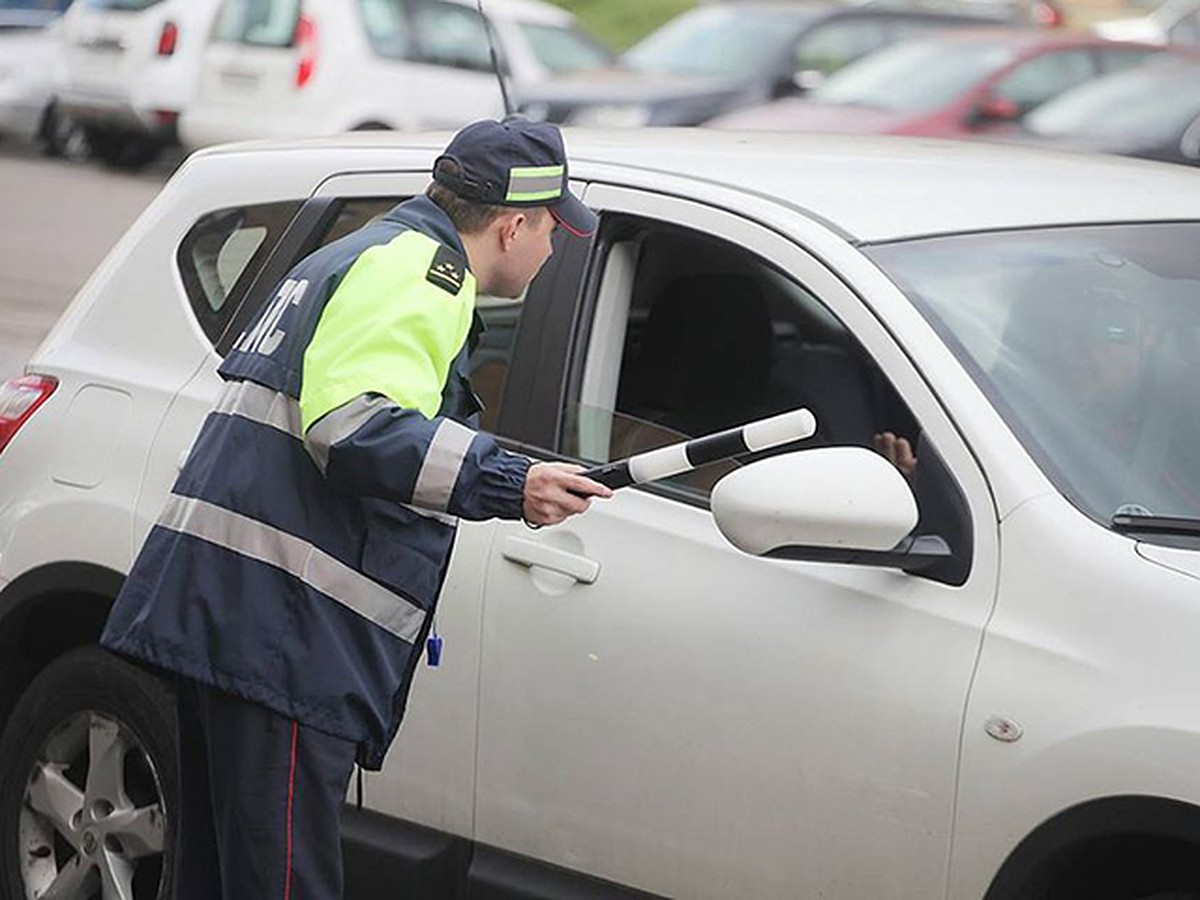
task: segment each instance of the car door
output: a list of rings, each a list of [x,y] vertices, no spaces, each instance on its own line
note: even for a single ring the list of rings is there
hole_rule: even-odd
[[[913,898],[944,895],[962,714],[996,578],[995,517],[983,478],[944,410],[890,334],[837,274],[780,233],[717,207],[614,186],[593,185],[586,200],[603,214],[582,311],[558,355],[543,341],[538,386],[548,424],[528,430],[543,455],[597,463],[802,404],[817,412],[819,443],[871,443],[876,430],[894,430],[917,442],[916,488],[924,527],[949,536],[957,568],[931,577],[880,568],[771,561],[744,555],[722,540],[708,506],[709,489],[722,470],[703,470],[654,486],[625,489],[561,526],[534,531],[519,523],[499,523],[487,563],[482,630],[475,834],[478,843],[657,894],[690,898],[769,897]]]

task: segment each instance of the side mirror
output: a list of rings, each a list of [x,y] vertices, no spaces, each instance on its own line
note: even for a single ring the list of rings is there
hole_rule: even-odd
[[[826,73],[819,69],[813,68],[797,70],[781,84],[781,93],[804,93],[817,87],[823,83],[827,77]]]
[[[710,501],[718,529],[735,546],[748,553],[769,558],[847,563],[918,570],[948,559],[951,551],[943,539],[934,536],[910,537],[919,517],[916,502],[905,478],[879,454],[861,447],[833,447],[792,452],[754,462],[727,475],[714,488]]]
[[[976,109],[974,119],[978,122],[1010,122],[1015,121],[1021,117],[1021,109],[1017,103],[1006,98],[992,96],[982,99]]]

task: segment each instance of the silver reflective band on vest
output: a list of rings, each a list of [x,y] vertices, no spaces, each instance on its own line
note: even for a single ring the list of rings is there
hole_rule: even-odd
[[[329,412],[312,425],[304,437],[305,446],[324,474],[327,468],[330,449],[336,444],[350,437],[377,413],[396,404],[384,396],[378,395],[369,396],[364,394]]]
[[[475,431],[449,419],[444,419],[438,428],[425,454],[424,460],[414,488],[413,501],[418,506],[436,510],[444,510],[448,507],[464,458],[475,436]]]
[[[301,418],[299,404],[287,395],[248,381],[230,382],[221,395],[213,412],[229,415],[235,415],[279,430],[297,439],[301,437]]]
[[[214,413],[236,416],[279,430],[304,443],[305,448],[324,475],[327,467],[329,451],[334,444],[350,436],[377,412],[397,405],[385,397],[361,395],[323,418],[310,428],[306,438],[301,436],[301,415],[298,402],[287,395],[248,381],[230,383],[223,392],[215,408]],[[405,503],[397,504],[417,514],[451,526],[457,525],[458,519],[440,510],[424,509]]]
[[[278,568],[408,643],[416,641],[424,615],[423,610],[354,570],[308,542],[267,524],[202,500],[172,494],[158,522],[161,527],[210,542],[238,554]]]

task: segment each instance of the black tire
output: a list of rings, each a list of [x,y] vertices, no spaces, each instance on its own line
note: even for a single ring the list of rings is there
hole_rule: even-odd
[[[60,111],[56,104],[51,104],[46,111],[40,136],[41,145],[44,153],[49,156],[60,157],[75,161],[85,159],[91,154],[87,133],[83,127],[70,116]]]
[[[135,170],[141,168],[158,158],[162,150],[162,145],[154,140],[134,135],[93,128],[88,128],[85,132],[91,155],[111,167],[115,168]]]
[[[0,740],[0,870],[3,874],[3,900],[20,900],[44,894],[55,881],[66,888],[62,896],[164,900],[169,896],[169,817],[177,795],[174,700],[164,684],[152,675],[94,646],[70,651],[46,667],[23,694]]]

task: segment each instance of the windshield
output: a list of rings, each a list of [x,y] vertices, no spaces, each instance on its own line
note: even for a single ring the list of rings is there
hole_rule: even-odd
[[[1105,226],[927,239],[869,248],[868,255],[889,272],[941,334],[1052,481],[1077,507],[1107,525],[1115,514],[1200,517],[1200,346],[1200,223]]]
[[[772,66],[786,50],[803,24],[816,16],[809,9],[763,9],[721,6],[702,8],[675,18],[627,51],[621,58],[624,67],[644,73],[738,77],[747,77]]]
[[[1001,44],[986,42],[918,41],[888,48],[852,64],[837,72],[808,95],[809,99],[828,104],[861,106],[903,113],[919,113],[939,108],[965,92],[988,75],[1015,59],[1015,51]]]
[[[589,68],[604,66],[611,61],[611,55],[591,38],[577,29],[537,23],[521,22],[518,26],[538,62],[555,76]]]
[[[1145,144],[1171,140],[1200,114],[1200,66],[1148,66],[1115,74],[1083,85],[1046,104],[1028,116],[1024,125],[1030,132],[1042,136],[1136,136]]]

